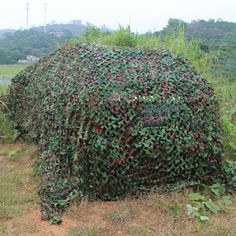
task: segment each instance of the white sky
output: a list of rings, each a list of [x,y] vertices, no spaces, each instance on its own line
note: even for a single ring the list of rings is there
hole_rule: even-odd
[[[89,22],[98,26],[105,25],[113,29],[117,28],[119,24],[125,26],[130,24],[133,31],[144,32],[149,31],[158,30],[165,26],[169,18],[177,18],[189,22],[192,20],[203,19],[218,19],[220,18],[227,21],[236,22],[236,0],[115,0],[28,0],[29,4],[29,26],[35,25],[38,26],[44,24],[44,3],[47,2],[47,23],[54,21],[62,23],[67,23],[72,20],[82,20],[82,22]],[[0,28],[15,28],[17,29],[26,27],[26,4],[27,0],[0,0]]]

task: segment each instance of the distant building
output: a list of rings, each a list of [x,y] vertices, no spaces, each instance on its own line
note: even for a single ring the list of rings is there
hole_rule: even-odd
[[[18,62],[20,64],[27,64],[27,60],[25,59],[19,59]]]
[[[27,54],[26,59],[22,59],[18,60],[18,63],[23,64],[27,64],[36,63],[39,59],[39,57],[36,57],[32,55],[28,55]]]
[[[62,31],[52,31],[54,32],[49,32],[49,34],[53,35],[59,38],[63,36],[64,36],[65,33]]]

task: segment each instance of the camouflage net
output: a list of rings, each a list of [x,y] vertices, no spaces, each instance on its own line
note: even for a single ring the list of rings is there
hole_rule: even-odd
[[[37,64],[26,69],[12,80],[9,99],[12,117],[18,130],[23,134],[27,134],[37,142],[39,149],[37,161],[37,170],[42,180],[40,192],[42,218],[58,224],[61,220],[61,213],[71,200],[87,195],[91,198],[97,198],[107,200],[117,199],[126,195],[149,191],[153,186],[161,186],[179,181],[201,181],[205,183],[210,183],[216,178],[222,178],[222,149],[218,107],[213,91],[206,81],[201,78],[187,61],[166,50],[142,50],[123,48],[116,48],[94,45],[80,44],[76,46],[68,45],[41,59]]]

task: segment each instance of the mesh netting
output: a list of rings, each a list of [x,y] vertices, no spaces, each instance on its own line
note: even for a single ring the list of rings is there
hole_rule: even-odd
[[[73,199],[87,195],[91,198],[110,200],[116,199],[129,194],[148,191],[155,186],[161,186],[182,181],[201,181],[208,184],[222,175],[222,150],[218,106],[213,91],[206,81],[201,78],[187,61],[166,50],[142,50],[122,48],[116,48],[84,44],[74,46],[68,45],[43,58],[35,65],[27,68],[13,79],[10,91],[9,101],[11,109],[11,115],[19,131],[23,134],[28,134],[38,145],[37,170],[41,177],[42,181],[40,189],[41,209],[43,219],[47,219],[54,223],[60,222],[62,209]]]

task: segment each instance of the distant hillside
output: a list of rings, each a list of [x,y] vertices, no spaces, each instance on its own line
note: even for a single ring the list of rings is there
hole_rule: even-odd
[[[162,35],[174,30],[178,30],[180,26],[184,26],[186,38],[191,39],[198,39],[202,41],[202,46],[205,51],[212,50],[216,50],[218,53],[219,64],[213,69],[217,69],[216,73],[222,73],[229,76],[236,78],[236,23],[222,21],[221,19],[216,21],[212,20],[207,21],[203,20],[193,21],[191,23],[187,23],[183,21],[176,19],[170,19],[167,26],[161,31],[157,32],[157,34]]]
[[[63,44],[69,39],[75,37],[79,37],[85,32],[87,28],[93,26],[88,23],[84,24],[79,20],[75,20],[67,24],[62,24],[54,23],[46,25],[46,32],[44,32],[44,26],[34,27],[29,30],[20,30],[8,29],[0,30],[0,64],[11,64],[16,63],[20,60],[23,61],[29,56],[41,57],[56,49],[57,46]],[[104,25],[101,29],[101,31],[109,31]]]
[[[83,24],[79,19],[66,24],[61,24],[55,23],[47,25],[47,32],[44,34],[44,27],[35,27],[29,30],[24,30],[16,31],[12,29],[0,30],[0,64],[10,64],[18,62],[19,59],[24,59],[28,55],[32,55],[38,57],[45,55],[55,49],[59,45],[65,42],[72,37],[80,37],[85,32],[87,28],[92,26],[89,24]],[[218,55],[218,63],[213,69],[215,73],[219,73],[227,75],[233,78],[236,78],[236,23],[232,23],[219,20],[216,21],[212,20],[207,21],[203,20],[194,21],[190,23],[187,23],[181,20],[175,19],[170,19],[167,26],[161,31],[154,33],[160,36],[167,34],[174,31],[178,31],[180,26],[184,26],[185,30],[185,35],[187,39],[195,39],[200,40],[202,49],[206,51],[217,51]],[[110,31],[104,25],[100,31]]]
[[[8,29],[0,30],[0,64],[10,64],[17,63],[19,60],[24,61],[29,55],[37,57],[43,56],[56,49],[57,45],[63,44],[69,39],[73,37],[78,37],[85,31],[87,26],[82,24],[81,21],[75,21],[69,24],[51,24],[47,25],[45,34],[44,27],[34,27],[29,30],[20,30]]]
[[[10,64],[17,63],[21,59],[25,59],[27,56],[32,55],[36,57],[40,57],[47,54],[56,48],[57,45],[65,42],[71,37],[71,33],[66,32],[60,37],[58,37],[53,34],[41,32],[31,29],[29,30],[20,30],[13,33],[9,33],[5,34],[3,38],[0,39],[0,64]]]
[[[82,35],[85,31],[87,27],[87,25],[83,24],[82,23],[80,20],[75,20],[70,23],[66,24],[53,23],[49,24],[46,26],[47,32],[61,32],[61,31],[65,32],[69,32],[73,37],[78,37]],[[44,26],[40,26],[42,27],[37,27],[31,28],[34,30],[40,31],[44,31]]]
[[[5,34],[9,33],[13,33],[17,30],[13,29],[0,29],[0,38],[3,38]]]

